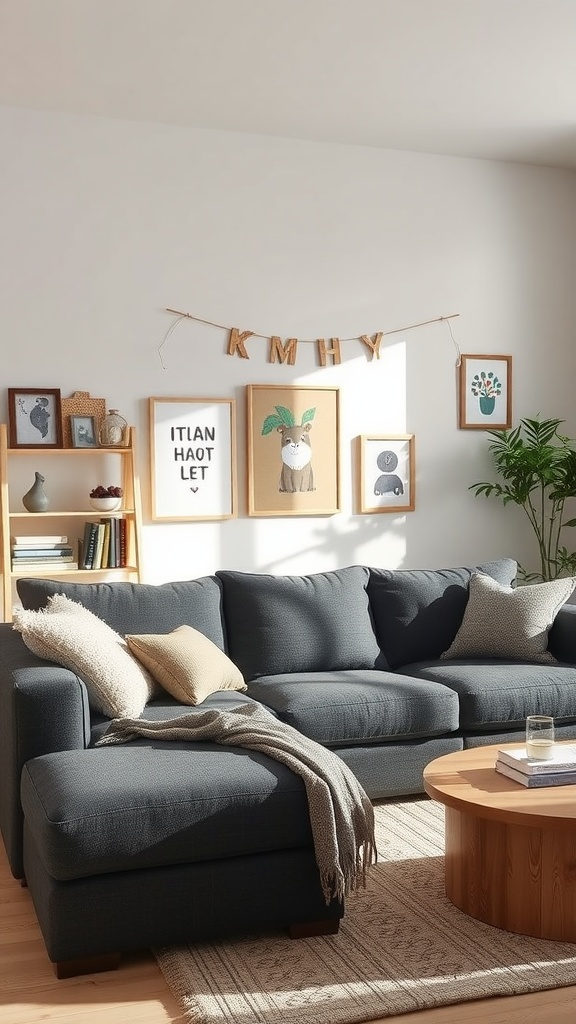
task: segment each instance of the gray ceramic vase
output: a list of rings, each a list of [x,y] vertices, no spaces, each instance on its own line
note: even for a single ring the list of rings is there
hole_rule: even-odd
[[[43,512],[47,510],[49,506],[49,500],[44,490],[43,486],[45,482],[45,478],[36,470],[34,483],[22,498],[22,502],[27,511],[32,512]]]

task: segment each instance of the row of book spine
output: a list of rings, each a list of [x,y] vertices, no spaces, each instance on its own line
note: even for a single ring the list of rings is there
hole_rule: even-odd
[[[127,564],[126,518],[122,517],[104,517],[98,521],[86,521],[84,535],[79,544],[79,567],[85,569],[124,568]]]

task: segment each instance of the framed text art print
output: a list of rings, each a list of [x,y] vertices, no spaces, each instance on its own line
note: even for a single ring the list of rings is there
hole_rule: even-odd
[[[399,435],[364,435],[359,438],[359,463],[360,467],[359,490],[359,507],[361,513],[402,513],[415,510],[415,465],[414,456],[415,442],[413,433]]]
[[[63,448],[61,393],[59,389],[50,388],[8,388],[9,442],[11,448]]]
[[[340,510],[339,432],[339,389],[334,387],[287,386],[280,385],[247,385],[248,512],[249,516],[297,516],[332,515]]]
[[[235,403],[233,399],[161,398],[149,398],[150,424],[151,479],[151,517],[156,521],[218,520],[235,517],[237,513]]]
[[[462,355],[459,372],[459,427],[467,429],[510,429],[512,421],[512,357],[505,355],[469,355]]]

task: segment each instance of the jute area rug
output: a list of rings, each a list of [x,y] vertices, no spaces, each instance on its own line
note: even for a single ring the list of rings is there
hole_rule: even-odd
[[[195,1024],[350,1024],[421,1009],[493,996],[503,996],[576,984],[576,944],[540,940],[505,932],[467,917],[445,898],[443,879],[443,808],[430,800],[420,799],[380,803],[376,808],[379,861],[371,870],[367,888],[347,900],[346,911],[338,935],[293,941],[280,933],[154,951],[162,973],[185,1011],[183,1020]]]

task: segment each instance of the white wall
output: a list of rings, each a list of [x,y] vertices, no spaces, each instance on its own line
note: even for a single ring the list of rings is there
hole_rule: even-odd
[[[248,361],[225,355],[226,332],[187,321],[179,326],[163,350],[164,369],[158,351],[172,319],[163,309],[168,305],[223,324],[286,337],[350,336],[395,328],[457,312],[451,324],[461,352],[512,354],[514,418],[539,414],[566,418],[567,433],[576,433],[573,397],[576,239],[576,175],[551,169],[71,116],[0,109],[2,223],[0,245],[3,283],[0,316],[3,386],[59,387],[64,397],[83,389],[117,407],[137,428],[144,497],[148,498],[148,396],[236,397],[238,410],[240,517],[223,523],[154,524],[146,520],[144,575],[149,582],[191,577],[225,567],[277,572],[316,571],[351,563],[412,567],[461,564],[508,554],[533,563],[531,538],[519,511],[470,495],[468,485],[491,474],[485,432],[457,429],[456,351],[445,322],[385,338],[380,361],[369,361],[359,341],[343,344],[343,364],[320,369],[314,345],[300,345],[297,366],[269,365],[265,341],[250,339]],[[247,518],[245,491],[245,384],[297,382],[341,388],[342,513],[318,518]],[[406,432],[416,434],[416,510],[405,516],[356,514],[354,438],[360,434]],[[4,390],[1,416],[7,416]]]

